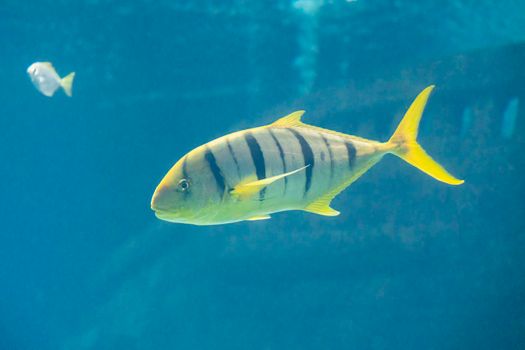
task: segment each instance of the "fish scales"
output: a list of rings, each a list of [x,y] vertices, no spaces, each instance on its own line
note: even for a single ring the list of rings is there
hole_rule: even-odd
[[[311,201],[341,184],[346,179],[351,175],[352,167],[348,165],[355,161],[355,154],[350,159],[348,149],[359,147],[363,149],[359,153],[365,157],[371,153],[372,146],[363,142],[359,143],[346,140],[340,136],[299,127],[287,128],[272,127],[270,128],[255,128],[231,134],[212,141],[204,145],[205,158],[209,165],[209,171],[215,182],[209,186],[215,188],[216,195],[221,197],[226,188],[231,188],[243,178],[256,179],[278,175],[286,171],[282,168],[283,161],[287,169],[297,169],[306,165],[311,170],[287,177],[286,192],[283,181],[274,183],[264,188],[265,192],[259,191],[259,200],[256,206],[263,210],[274,208],[278,211],[296,209],[301,209]],[[283,160],[275,139],[279,140],[284,156]],[[330,154],[329,158],[321,158],[321,153]],[[264,198],[267,190],[268,196]],[[330,144],[330,150],[326,143]]]

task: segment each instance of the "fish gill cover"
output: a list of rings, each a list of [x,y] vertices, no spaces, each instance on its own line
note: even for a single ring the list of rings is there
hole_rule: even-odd
[[[110,0],[56,1],[6,1],[0,7],[3,91],[0,112],[1,205],[0,256],[0,349],[315,349],[322,348],[397,349],[521,348],[525,340],[525,258],[523,101],[525,97],[525,6],[518,1],[342,1],[146,1],[122,2]],[[192,148],[232,131],[267,124],[295,110],[306,109],[310,124],[373,139],[387,140],[416,94],[429,84],[437,85],[423,118],[419,134],[420,143],[446,167],[467,179],[458,189],[443,185],[389,156],[333,201],[342,214],[332,219],[294,211],[274,215],[271,220],[210,227],[179,225],[157,221],[149,207],[152,191],[170,166]],[[58,93],[51,99],[36,92],[25,70],[31,63],[51,61],[61,75],[76,71],[73,98]]]

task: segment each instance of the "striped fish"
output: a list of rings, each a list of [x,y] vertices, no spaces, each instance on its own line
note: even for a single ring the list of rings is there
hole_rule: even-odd
[[[157,187],[152,198],[151,207],[159,219],[172,222],[202,225],[224,224],[246,220],[268,219],[272,213],[290,210],[301,210],[327,216],[335,216],[340,213],[329,206],[335,196],[355,181],[382,158],[386,154],[394,154],[434,178],[447,184],[456,185],[464,183],[450,174],[429,156],[416,141],[419,122],[433,86],[429,86],[417,96],[389,141],[382,143],[305,124],[301,120],[304,111],[297,111],[269,125],[232,133],[198,147],[187,154],[172,167]]]

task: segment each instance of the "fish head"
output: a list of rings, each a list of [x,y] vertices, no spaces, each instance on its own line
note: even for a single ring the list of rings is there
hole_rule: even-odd
[[[32,64],[27,68],[27,72],[30,76],[34,76],[38,74],[38,69],[39,63],[37,62]]]
[[[190,161],[187,155],[178,161],[168,172],[157,186],[151,200],[151,209],[155,211],[155,215],[162,220],[178,223],[201,224],[204,216],[209,208],[210,202],[209,190],[206,184],[207,179],[203,174],[200,162],[196,161]],[[191,173],[187,170],[191,167]]]
[[[60,89],[62,83],[60,78],[57,74],[50,62],[35,62],[27,68],[27,72],[33,84],[37,89],[39,91],[46,96],[51,97],[55,92],[59,87]]]
[[[51,62],[36,62],[32,64],[27,68],[27,72],[31,78],[42,77],[40,78],[51,79],[56,79],[60,80],[60,78],[57,74]]]

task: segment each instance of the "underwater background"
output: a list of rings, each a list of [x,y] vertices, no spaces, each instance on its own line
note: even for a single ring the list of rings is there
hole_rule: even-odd
[[[2,0],[0,4],[0,175],[0,349],[523,349],[525,345],[525,215],[524,192],[525,4],[521,1],[416,1],[400,0],[232,1]],[[391,155],[386,158],[335,199],[332,206],[343,213],[337,217],[323,217],[299,211],[274,214],[271,220],[202,227],[158,221],[149,207],[152,191],[173,163],[192,148],[230,132],[268,123],[295,110],[305,108],[304,122],[376,140],[386,141],[415,96],[429,84],[437,84],[422,120],[419,139],[430,155],[467,183],[458,187],[443,185]],[[52,61],[60,76],[77,71],[72,99],[59,92],[51,99],[35,91],[25,71],[33,61]]]

